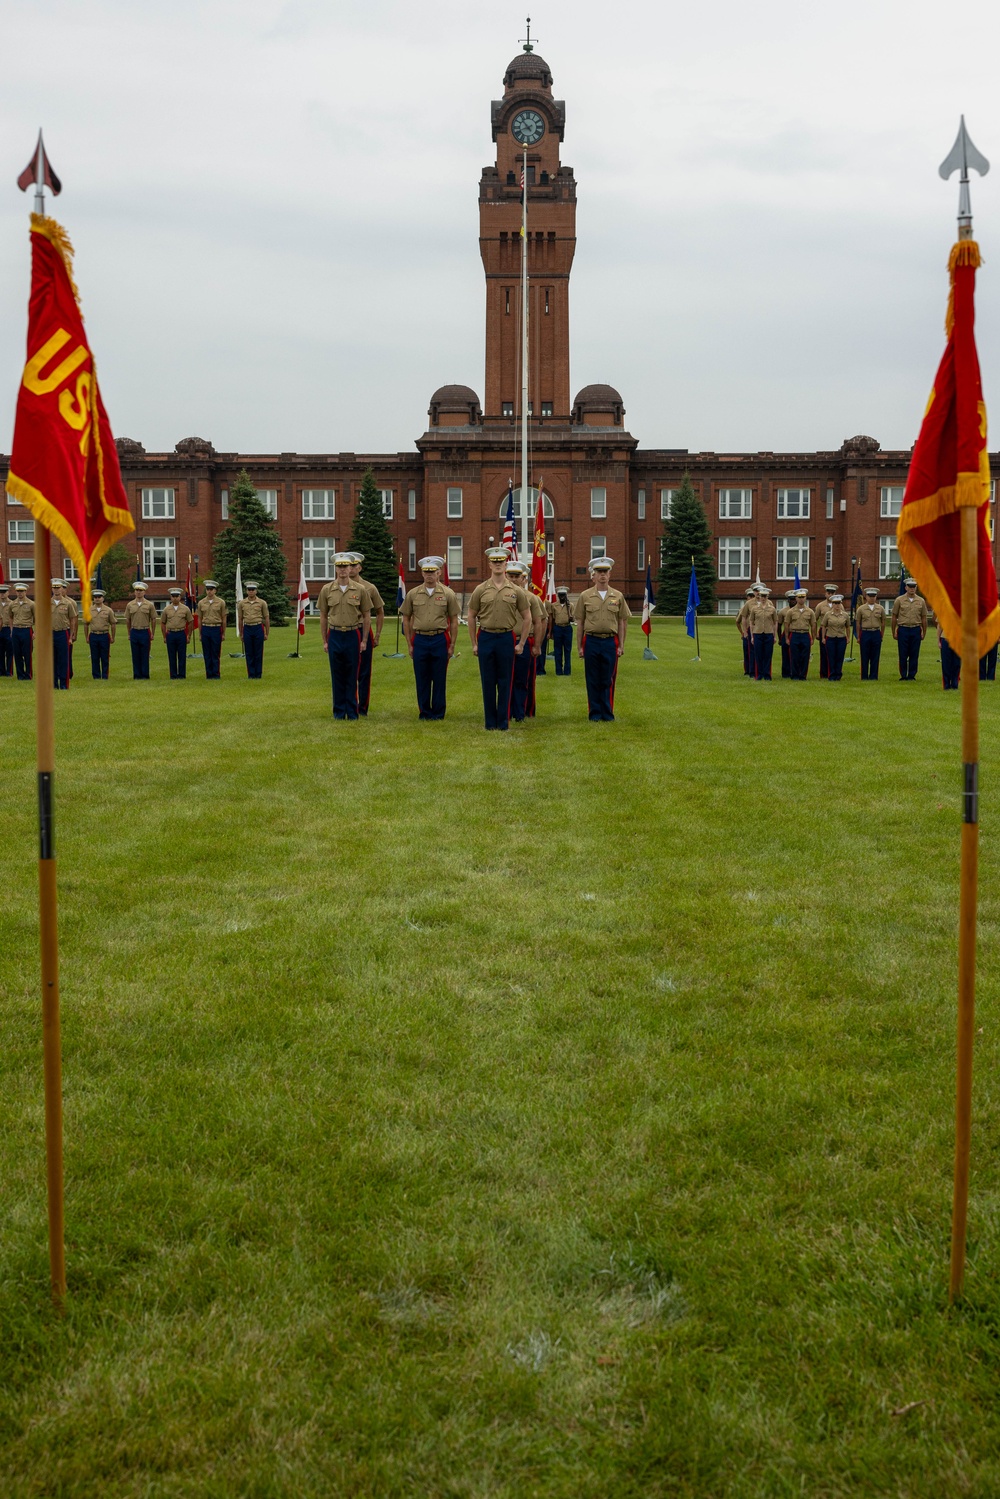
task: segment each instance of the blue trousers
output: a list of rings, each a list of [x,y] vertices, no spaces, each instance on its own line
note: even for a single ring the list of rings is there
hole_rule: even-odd
[[[743,667],[744,675],[749,676],[754,676],[753,639],[751,634],[741,635],[743,652]]]
[[[0,677],[9,677],[13,675],[13,654],[12,631],[10,626],[0,627]]]
[[[811,639],[808,631],[791,631],[789,638],[792,679],[803,680],[807,679],[811,648]]]
[[[515,639],[511,632],[489,633],[481,630],[478,635],[477,646],[484,706],[485,729],[507,730],[510,713],[515,655]]]
[[[530,637],[520,657],[515,655],[514,662],[511,701],[511,717],[516,721],[520,722],[535,715],[535,670],[537,658],[532,655]]]
[[[553,646],[555,661],[555,671],[557,675],[571,675],[571,669],[573,638],[573,628],[572,624],[553,626]]]
[[[614,692],[618,662],[618,637],[600,638],[584,636],[584,664],[589,716],[591,721],[614,721]]]
[[[882,641],[882,632],[877,629],[861,629],[859,638],[860,660],[861,664],[860,671],[861,680],[878,680],[879,664]]]
[[[826,648],[829,680],[834,681],[842,680],[843,668],[847,645],[846,637],[829,637],[826,642]]]
[[[367,641],[360,654],[358,678],[358,706],[360,714],[367,716],[370,702],[373,658],[374,650],[374,637],[370,629]]]
[[[433,635],[413,635],[413,664],[417,698],[420,718],[439,720],[445,718],[446,704],[446,687],[448,663],[448,637],[446,632]]]
[[[264,649],[264,628],[262,624],[244,625],[243,634],[243,645],[248,679],[258,679],[262,677]]]
[[[30,627],[12,627],[12,649],[17,678],[21,680],[30,680],[32,676],[32,658],[33,632]]]
[[[980,658],[979,667],[979,674],[980,680],[995,681],[998,653],[998,647],[995,643],[986,654]]]
[[[921,631],[919,626],[898,626],[897,639],[900,678],[904,680],[916,679],[921,641]]]
[[[200,631],[202,651],[205,667],[206,678],[213,679],[220,678],[220,672],[222,637],[222,631],[221,626],[201,626]]]
[[[169,666],[169,673],[171,680],[186,678],[187,635],[185,630],[174,630],[167,632],[165,639]]]
[[[340,720],[356,720],[359,716],[358,683],[361,654],[360,629],[340,631],[331,630],[328,639],[328,650],[332,684],[333,706],[333,716]]]
[[[790,646],[787,634],[783,634],[780,638],[781,664],[781,674],[782,678],[790,678],[792,674]]]
[[[151,639],[148,629],[132,629],[129,635],[134,679],[149,680],[150,647]]]
[[[543,637],[540,655],[536,658],[535,671],[535,675],[540,674],[546,674],[546,663],[548,654],[549,638],[547,634]]]
[[[772,680],[772,660],[774,644],[774,635],[769,632],[753,634],[755,673],[757,680]]]
[[[69,632],[65,630],[53,630],[53,655],[54,685],[57,690],[68,690],[70,665],[69,658]]]
[[[111,641],[109,632],[91,633],[89,639],[92,673],[93,679],[107,680],[109,676],[110,648]]]
[[[826,679],[829,675],[829,643],[824,643],[821,638],[819,642],[819,674],[821,679]]]
[[[946,639],[942,636],[941,645],[941,661],[943,690],[958,690],[962,663],[960,654],[952,649]]]

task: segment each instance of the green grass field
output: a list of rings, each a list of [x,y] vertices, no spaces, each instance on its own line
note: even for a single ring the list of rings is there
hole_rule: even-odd
[[[64,1320],[48,1307],[36,909],[33,689],[0,680],[5,805],[0,963],[0,1494],[20,1496],[452,1496],[456,1499],[1000,1494],[1000,1252],[997,775],[1000,686],[984,688],[981,943],[967,1302],[950,1314],[945,1303],[951,1186],[959,787],[958,694],[941,694],[936,649],[927,641],[917,684],[901,686],[887,640],[882,681],[759,685],[743,681],[732,621],[705,621],[699,665],[677,620],[656,625],[657,663],[644,663],[635,625],[619,680],[617,725],[587,723],[582,669],[538,682],[539,718],[504,735],[483,733],[476,665],[463,636],[444,724],[417,722],[410,662],[377,659],[370,719],[334,724],[327,669],[313,627],[297,662],[292,631],[273,632],[261,683],[225,655],[223,682],[170,683],[160,642],[150,684],[130,681],[120,636],[108,685],[91,682],[81,646],[74,689],[56,699],[69,1297]]]

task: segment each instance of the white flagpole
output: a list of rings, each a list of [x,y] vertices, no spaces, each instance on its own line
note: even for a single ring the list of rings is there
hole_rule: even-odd
[[[244,594],[241,575],[241,561],[238,556],[235,583],[237,635],[242,647],[242,637],[239,627],[239,604],[244,601]],[[242,649],[239,653],[230,653],[231,658],[238,659],[243,658],[245,653]]]
[[[527,213],[528,183],[527,145],[523,151],[522,234],[522,361],[521,406],[522,427],[521,438],[521,510],[526,529],[530,508],[528,496],[528,415],[529,372],[528,368],[529,348],[528,326],[529,308],[528,243],[528,217]]]

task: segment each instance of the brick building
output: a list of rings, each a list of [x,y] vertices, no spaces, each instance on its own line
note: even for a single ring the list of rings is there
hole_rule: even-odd
[[[184,578],[190,554],[202,578],[210,571],[213,539],[226,522],[229,486],[245,465],[279,528],[294,590],[302,555],[313,595],[333,573],[333,551],[347,544],[363,473],[370,464],[383,494],[388,522],[408,576],[417,581],[416,559],[430,551],[446,556],[453,587],[470,591],[485,574],[484,549],[500,537],[509,477],[520,472],[520,172],[527,141],[531,482],[542,482],[549,549],[557,582],[580,589],[591,557],[604,551],[616,559],[615,580],[633,600],[641,596],[647,560],[658,561],[658,543],[674,492],[687,471],[706,508],[714,539],[720,612],[735,612],[747,582],[757,574],[782,593],[797,569],[814,593],[831,581],[847,591],[856,557],[866,582],[887,580],[898,567],[895,529],[910,453],[881,451],[875,439],[858,435],[828,453],[690,453],[682,449],[643,449],[627,429],[623,399],[611,385],[588,384],[570,401],[569,283],[575,251],[576,180],[562,160],[566,105],[552,97],[552,75],[540,55],[527,49],[513,59],[504,76],[504,96],[490,105],[495,161],[482,171],[479,189],[480,252],[486,278],[485,405],[467,385],[444,385],[431,396],[426,429],[411,451],[388,454],[220,454],[207,440],[186,437],[170,453],[148,453],[137,440],[120,439],[117,446],[137,528],[136,540],[151,597],[162,600],[173,580]],[[33,523],[7,498],[4,549],[9,578],[31,578]],[[520,539],[530,536],[538,490],[524,498],[516,489]],[[55,565],[72,577],[71,566],[56,543]]]

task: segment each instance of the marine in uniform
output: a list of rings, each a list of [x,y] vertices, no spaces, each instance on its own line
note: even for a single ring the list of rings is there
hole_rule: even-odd
[[[186,675],[187,646],[189,631],[193,622],[193,615],[186,603],[182,602],[183,594],[181,588],[170,588],[169,600],[160,617],[161,632],[167,649],[170,680],[184,679]]]
[[[228,615],[226,602],[217,595],[217,583],[213,580],[204,580],[205,596],[198,602],[198,614],[202,651],[207,679],[219,679],[221,675],[221,656]]]
[[[828,677],[830,681],[842,681],[843,667],[847,645],[851,630],[850,614],[844,609],[843,595],[835,592],[831,597],[821,625],[821,644],[825,645],[827,655]]]
[[[824,585],[825,598],[819,601],[814,611],[815,617],[815,634],[819,641],[820,673],[820,679],[828,678],[829,672],[827,649],[822,630],[822,621],[831,607],[833,595],[837,592],[835,584],[829,583]]]
[[[556,601],[551,607],[553,650],[556,675],[571,675],[571,667],[573,636],[573,627],[572,612],[566,587],[558,587]]]
[[[779,626],[776,606],[770,601],[770,590],[762,586],[756,589],[757,598],[751,607],[750,622],[753,644],[755,671],[755,679],[759,681],[772,681],[772,661],[774,645],[778,635]]]
[[[880,655],[887,617],[885,608],[878,602],[878,588],[870,587],[865,589],[865,602],[858,606],[855,622],[860,654],[860,676],[862,681],[878,679]]]
[[[473,655],[478,657],[484,705],[485,729],[507,731],[509,721],[515,660],[524,653],[531,628],[532,617],[526,593],[505,575],[508,552],[502,547],[491,547],[486,552],[491,576],[474,590],[469,602],[468,623]]]
[[[375,585],[361,577],[361,569],[365,556],[358,552],[351,552],[352,561],[349,574],[351,582],[359,585],[367,591],[370,603],[370,613],[375,614],[374,623],[370,625],[362,650],[359,667],[358,689],[359,713],[363,716],[367,716],[370,702],[373,656],[380,639],[385,617],[384,603]]]
[[[14,599],[11,610],[12,644],[13,658],[17,679],[26,681],[32,678],[33,633],[35,614],[35,603],[27,596],[27,584],[17,582],[14,586]]]
[[[237,604],[237,627],[243,646],[248,679],[258,679],[262,677],[264,649],[264,644],[268,637],[270,628],[269,609],[266,601],[258,596],[258,583],[248,581],[246,585],[246,597]]]
[[[513,675],[510,716],[518,723],[535,716],[535,683],[537,663],[541,652],[541,644],[547,624],[547,617],[541,599],[527,587],[528,568],[519,561],[508,561],[505,571],[508,578],[525,593],[531,615],[531,638],[520,657],[515,658]]]
[[[796,592],[792,589],[785,592],[785,608],[780,613],[778,623],[781,658],[781,675],[783,679],[791,679],[791,668],[790,645],[787,631],[785,627],[787,622],[785,616],[794,603]]]
[[[52,593],[51,606],[51,619],[53,642],[53,663],[54,685],[57,690],[68,690],[70,676],[70,646],[78,628],[79,612],[75,603],[67,594],[64,581],[55,577],[51,582]]]
[[[0,583],[0,677],[12,677],[13,671],[12,619],[13,612],[12,603],[9,597],[9,584]]]
[[[943,690],[958,690],[960,685],[960,677],[962,662],[961,654],[953,649],[943,633],[940,618],[936,622],[941,665]]]
[[[614,721],[614,699],[618,662],[624,651],[628,622],[631,612],[623,594],[609,585],[613,559],[599,556],[590,562],[592,586],[580,593],[575,610],[579,633],[578,653],[584,661],[589,721]]]
[[[94,588],[92,593],[93,600],[90,620],[84,623],[85,638],[89,646],[93,679],[107,680],[109,676],[110,646],[114,641],[116,630],[116,620],[114,612],[105,602],[105,590]]]
[[[150,647],[156,624],[156,613],[154,605],[146,597],[146,584],[138,581],[133,584],[134,598],[127,603],[125,611],[125,623],[129,636],[134,680],[149,680]]]
[[[900,680],[915,680],[917,674],[920,646],[927,632],[928,613],[925,601],[916,593],[916,580],[908,577],[905,581],[905,594],[896,597],[891,614],[891,626],[893,637],[897,640]]]
[[[554,606],[542,597],[540,601],[544,617],[544,627],[542,634],[539,654],[536,661],[535,674],[548,674],[546,669],[548,656],[549,639],[551,635]]]
[[[787,611],[788,615],[787,629],[789,636],[790,657],[793,680],[807,680],[808,670],[812,643],[814,638],[816,618],[815,613],[808,605],[808,591],[800,588],[796,593],[796,603]]]
[[[979,679],[985,681],[995,681],[996,675],[998,652],[998,643],[994,643],[987,653],[980,658],[979,665]]]
[[[754,674],[754,667],[752,637],[750,630],[750,613],[752,605],[756,598],[756,587],[752,585],[745,590],[744,600],[735,618],[736,626],[741,638],[743,657],[743,670],[744,676],[752,678]]]
[[[318,596],[322,640],[328,652],[332,686],[333,715],[336,720],[357,720],[359,716],[358,683],[362,644],[370,629],[370,597],[366,588],[351,579],[352,554],[346,552],[335,555],[335,580],[324,585]]]
[[[413,664],[419,715],[423,720],[441,720],[445,718],[447,669],[454,652],[458,629],[459,605],[456,594],[439,579],[444,560],[441,556],[427,556],[419,562],[424,583],[408,591],[400,608],[403,632]]]

